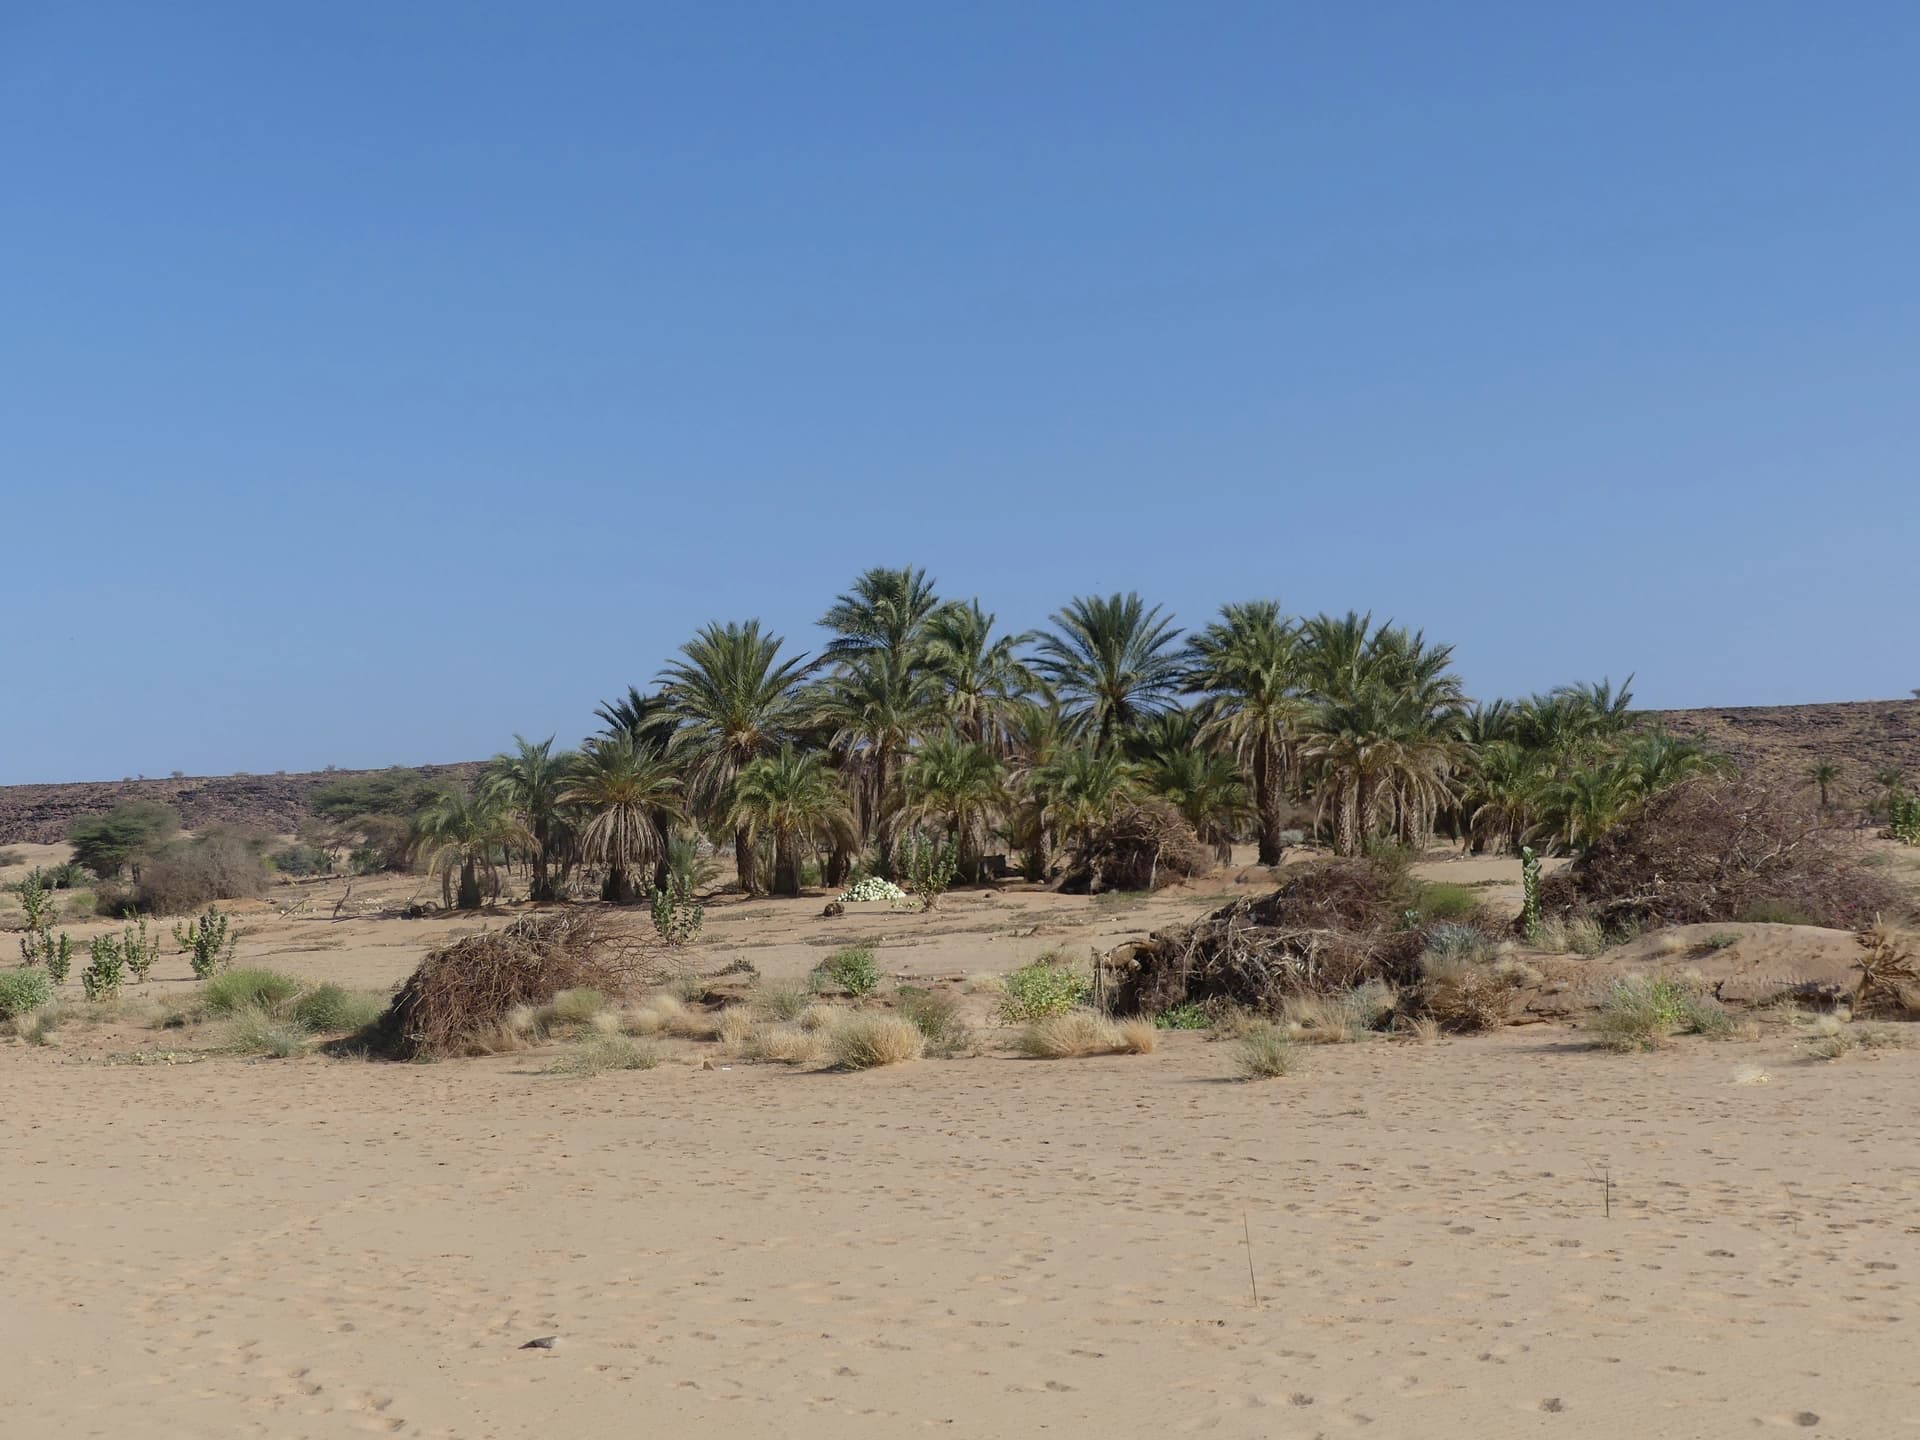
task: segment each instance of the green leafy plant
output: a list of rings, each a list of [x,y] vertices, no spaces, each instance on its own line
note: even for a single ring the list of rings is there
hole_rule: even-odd
[[[1156,1028],[1171,1030],[1204,1030],[1212,1027],[1212,1019],[1201,1005],[1195,1002],[1185,1002],[1159,1012],[1154,1018]]]
[[[229,918],[212,905],[196,920],[173,926],[173,934],[181,952],[187,954],[194,976],[204,981],[231,964],[237,947],[238,933],[231,925]]]
[[[1890,832],[1894,838],[1909,846],[1920,845],[1920,796],[1910,795],[1902,791],[1895,791],[1889,798]]]
[[[0,1019],[9,1020],[39,1009],[50,1003],[53,997],[53,984],[42,970],[30,967],[0,973]]]
[[[879,987],[880,977],[873,951],[866,947],[849,947],[836,952],[819,966],[816,973],[825,980],[857,997],[867,995]]]
[[[337,984],[322,983],[298,996],[289,1009],[293,1020],[310,1031],[323,1034],[359,1030],[372,1023],[383,1013],[388,1001],[377,995],[352,992]]]
[[[119,943],[123,961],[127,970],[131,972],[136,982],[144,984],[148,979],[159,957],[159,938],[150,934],[146,920],[142,918],[124,931]]]
[[[301,992],[304,986],[298,978],[267,969],[226,969],[208,978],[200,999],[208,1012],[216,1014],[233,1014],[245,1009],[276,1010]]]
[[[951,884],[958,866],[958,849],[954,841],[938,842],[917,831],[905,838],[898,848],[895,867],[906,882],[907,887],[919,900],[922,911],[931,911]]]
[[[42,966],[54,984],[64,983],[71,970],[72,946],[71,936],[62,931],[56,939],[49,925],[43,922],[39,928],[22,937],[20,944],[23,964]]]
[[[123,982],[125,973],[125,960],[120,944],[114,937],[102,935],[94,938],[90,945],[91,960],[89,966],[81,974],[81,982],[87,998],[91,1001],[107,1000],[117,994]]]
[[[1529,940],[1537,940],[1542,924],[1541,893],[1541,861],[1530,845],[1521,849],[1522,865],[1523,899],[1521,922],[1523,932]]]
[[[56,901],[53,888],[47,884],[43,872],[36,868],[17,886],[17,894],[23,910],[27,930],[31,932],[45,929],[55,917]]]
[[[672,876],[667,887],[655,887],[651,893],[651,914],[654,927],[660,938],[676,947],[691,943],[699,935],[704,923],[705,907],[693,897],[691,881],[684,877]]]
[[[1736,1031],[1731,1018],[1717,1001],[1701,995],[1696,988],[1670,977],[1627,976],[1613,982],[1591,1027],[1604,1047],[1621,1052],[1652,1050],[1664,1044],[1674,1033],[1690,1033],[1725,1039]]]
[[[1088,977],[1069,966],[1049,957],[1043,958],[1006,975],[1002,982],[1004,994],[999,1006],[1000,1017],[1008,1024],[1026,1024],[1068,1011],[1087,1002],[1091,996],[1092,985]]]

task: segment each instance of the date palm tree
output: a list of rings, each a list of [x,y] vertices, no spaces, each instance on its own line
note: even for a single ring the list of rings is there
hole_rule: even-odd
[[[516,734],[514,752],[495,755],[483,771],[482,785],[521,820],[530,835],[530,900],[547,903],[556,897],[549,865],[566,830],[563,798],[578,758],[570,751],[553,751],[554,736],[535,744]]]
[[[1076,745],[1064,750],[1034,774],[1033,784],[1042,801],[1048,826],[1065,841],[1085,846],[1099,830],[1110,824],[1123,806],[1137,798],[1142,788],[1138,768],[1116,748]]]
[[[1298,727],[1310,708],[1303,692],[1302,650],[1299,629],[1284,618],[1277,601],[1254,601],[1224,606],[1220,618],[1192,636],[1188,644],[1186,690],[1206,697],[1210,734],[1227,743],[1251,778],[1251,791],[1258,822],[1258,864],[1271,866],[1279,863],[1287,776]]]
[[[819,623],[837,635],[825,648],[825,656],[835,660],[885,651],[904,656],[916,650],[927,622],[941,605],[927,572],[909,566],[898,569],[872,567],[856,579],[851,591],[838,597]]]
[[[977,600],[944,605],[928,618],[925,629],[925,662],[937,685],[937,707],[963,737],[1005,755],[1008,743],[1007,726],[1013,705],[1039,688],[1038,679],[1018,654],[1033,638],[1032,632],[994,637],[995,615],[983,612]]]
[[[635,898],[634,871],[656,869],[667,857],[664,834],[670,834],[672,822],[684,818],[681,781],[662,750],[637,743],[630,735],[624,733],[588,741],[564,795],[565,802],[581,811],[580,848],[584,860],[607,867],[601,898],[616,904],[628,904]]]
[[[1105,597],[1079,597],[1051,618],[1056,630],[1040,635],[1034,669],[1053,686],[1067,709],[1089,723],[1101,748],[1111,747],[1117,734],[1168,705],[1182,678],[1182,664],[1176,645],[1180,632],[1158,606],[1148,607],[1136,592]]]
[[[891,863],[899,804],[898,771],[915,738],[934,722],[935,688],[932,677],[915,663],[911,653],[893,649],[876,649],[846,658],[819,686],[814,713],[831,732],[830,744],[861,796],[859,838],[875,845],[884,865]]]
[[[1842,773],[1839,765],[1831,761],[1819,761],[1809,766],[1805,772],[1807,780],[1817,788],[1820,808],[1824,813],[1830,809],[1830,788],[1839,781]]]
[[[853,819],[835,775],[819,754],[803,752],[788,743],[773,754],[762,757],[739,771],[730,819],[752,845],[762,834],[771,836],[774,853],[772,893],[788,896],[800,895],[800,872],[797,845],[803,841],[831,844],[853,832]]]
[[[429,874],[441,877],[444,904],[463,910],[477,909],[482,904],[481,879],[486,879],[489,897],[497,898],[500,890],[498,860],[507,847],[531,841],[530,835],[497,793],[484,786],[446,790],[430,800],[414,819],[412,848],[416,857],[426,859]],[[457,893],[452,881],[458,875]]]
[[[911,822],[935,821],[944,825],[949,840],[955,845],[959,871],[969,879],[979,881],[981,846],[993,818],[1004,806],[1007,797],[1003,762],[985,745],[953,733],[934,736],[920,746],[904,769],[905,817]]]
[[[681,739],[689,764],[690,798],[699,809],[722,823],[734,811],[734,782],[743,769],[779,747],[799,720],[797,693],[809,670],[805,655],[781,659],[781,638],[763,632],[758,620],[743,623],[709,624],[681,649],[681,657],[662,671],[661,696],[682,726]],[[753,894],[756,881],[751,838],[745,826],[735,825],[736,872],[742,889]]]

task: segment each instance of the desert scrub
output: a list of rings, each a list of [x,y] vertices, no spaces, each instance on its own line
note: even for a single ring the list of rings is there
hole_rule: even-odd
[[[1586,917],[1566,919],[1556,917],[1542,922],[1535,940],[1537,948],[1552,953],[1562,954],[1571,953],[1589,957],[1600,954],[1608,947],[1608,937],[1598,922]]]
[[[796,1021],[814,1001],[814,992],[807,984],[791,981],[761,980],[749,993],[749,1007],[761,1018],[781,1022]]]
[[[1237,1042],[1235,1058],[1238,1071],[1245,1079],[1263,1079],[1283,1077],[1298,1071],[1302,1062],[1300,1049],[1285,1032],[1269,1024],[1255,1024],[1246,1029]]]
[[[1669,976],[1628,976],[1615,980],[1609,987],[1600,1010],[1590,1026],[1601,1046],[1622,1053],[1656,1049],[1677,1033],[1697,1033],[1713,1038],[1729,1038],[1737,1032],[1731,1017],[1718,1002],[1699,994],[1695,987]]]
[[[237,947],[238,933],[231,925],[228,917],[210,904],[205,912],[195,920],[175,925],[172,932],[181,953],[188,955],[191,968],[196,978],[206,980],[223,968],[231,965]]]
[[[815,975],[823,982],[856,997],[866,996],[879,987],[880,977],[873,950],[868,946],[841,948],[816,968]]]
[[[208,1013],[219,1015],[232,1014],[245,1009],[273,1010],[296,997],[305,986],[298,978],[268,969],[249,968],[222,971],[207,981],[201,993],[201,1004]]]
[[[864,1069],[916,1060],[925,1055],[926,1041],[920,1030],[903,1018],[871,1012],[853,1012],[841,1019],[827,1034],[827,1052],[836,1065],[845,1069]]]
[[[290,1015],[296,1023],[315,1033],[328,1034],[356,1031],[372,1024],[386,1010],[387,998],[376,995],[352,992],[337,984],[321,983],[299,995],[290,1008]]]
[[[1806,1031],[1802,1041],[1814,1059],[1833,1061],[1859,1050],[1872,1051],[1907,1047],[1909,1039],[1903,1031],[1889,1025],[1850,1023],[1834,1013],[1807,1017],[1800,1022]]]
[[[968,1052],[974,1043],[971,1029],[961,1017],[959,1001],[951,995],[921,988],[907,987],[898,992],[896,1012],[921,1032],[926,1042],[926,1054],[936,1058],[948,1058]]]
[[[650,1045],[638,1042],[623,1035],[594,1033],[573,1046],[549,1066],[549,1073],[594,1076],[611,1071],[641,1070],[655,1068],[660,1062],[659,1053]]]
[[[118,942],[110,936],[97,936],[90,945],[91,959],[89,966],[81,973],[81,981],[87,1000],[94,1001],[108,1000],[119,993],[125,974],[125,961]]]
[[[1084,1004],[1091,996],[1090,978],[1050,955],[1007,974],[1002,981],[1004,994],[998,1008],[1001,1019],[1008,1024],[1026,1024],[1068,1011]]]
[[[1490,961],[1498,951],[1494,938],[1475,926],[1449,922],[1432,925],[1425,936],[1424,952],[1427,956],[1449,960],[1478,963]]]
[[[1295,1038],[1316,1043],[1351,1043],[1385,1024],[1395,1011],[1394,993],[1382,982],[1371,981],[1360,986],[1332,994],[1300,993],[1288,996],[1282,1001],[1282,1018]]]
[[[539,1023],[544,1028],[576,1027],[588,1025],[593,1019],[608,1008],[607,996],[598,989],[583,987],[558,992],[539,1012]]]
[[[1472,916],[1480,907],[1480,897],[1474,889],[1464,885],[1442,882],[1426,882],[1420,884],[1416,896],[1416,905],[1423,919],[1428,922],[1462,921]]]
[[[48,975],[38,968],[23,968],[0,973],[0,1019],[10,1020],[41,1008],[51,1003],[54,993],[53,985]]]
[[[224,1027],[222,1047],[234,1053],[280,1059],[294,1058],[305,1053],[310,1037],[306,1029],[295,1021],[262,1008],[244,1007],[231,1013]]]
[[[1153,1017],[1156,1028],[1168,1030],[1205,1030],[1211,1028],[1213,1021],[1205,1008],[1196,1002],[1184,1002],[1161,1011]]]
[[[1137,1017],[1116,1022],[1089,1010],[1076,1009],[1043,1018],[1027,1026],[1015,1040],[1016,1051],[1029,1057],[1052,1059],[1121,1054],[1151,1054],[1158,1046],[1158,1033],[1150,1021]]]
[[[1510,968],[1480,961],[1459,959],[1430,953],[1422,959],[1423,979],[1420,992],[1421,1005],[1443,1030],[1453,1033],[1476,1033],[1499,1028],[1510,1020],[1517,997],[1515,973]]]

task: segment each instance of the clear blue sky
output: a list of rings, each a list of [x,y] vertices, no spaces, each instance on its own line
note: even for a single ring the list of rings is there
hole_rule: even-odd
[[[1902,696],[1920,681],[1914,619],[1920,474],[1920,5],[1897,3],[1476,4],[572,3],[0,0],[0,600],[9,619],[0,782],[407,763],[483,756],[518,732],[580,737],[596,701],[649,677],[702,621],[757,616],[809,648],[829,599],[866,565],[914,562],[1023,627],[1077,593],[1136,588],[1195,624],[1226,600],[1272,594],[1297,611],[1371,608],[1450,639],[1478,697],[1637,670],[1641,700],[1661,707]]]

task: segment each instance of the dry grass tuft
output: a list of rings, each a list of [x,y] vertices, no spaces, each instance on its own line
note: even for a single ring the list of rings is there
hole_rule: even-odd
[[[717,1037],[721,1048],[731,1054],[748,1057],[755,1053],[760,1025],[744,1007],[730,1007],[722,1012],[719,1020]]]
[[[1511,1018],[1517,999],[1514,980],[1495,965],[1428,957],[1421,994],[1425,1009],[1444,1031],[1455,1033],[1478,1033],[1502,1027]]]
[[[819,1030],[809,1031],[796,1025],[764,1025],[756,1036],[755,1045],[758,1058],[777,1063],[800,1065],[816,1063],[824,1058],[827,1046],[827,1036]]]
[[[544,1008],[541,1019],[549,1028],[587,1025],[608,1007],[606,994],[596,988],[577,988],[558,992]]]
[[[1242,1077],[1248,1079],[1263,1079],[1284,1077],[1299,1070],[1303,1063],[1303,1052],[1285,1032],[1269,1024],[1257,1024],[1248,1028],[1239,1038],[1236,1048],[1236,1065]]]
[[[812,989],[804,983],[793,981],[760,980],[751,990],[748,1003],[759,1018],[781,1022],[795,1021],[808,1009],[815,999]]]
[[[1150,1054],[1158,1047],[1158,1032],[1150,1020],[1134,1016],[1118,1023],[1090,1010],[1076,1009],[1041,1018],[1027,1025],[1014,1040],[1015,1050],[1031,1058],[1057,1059],[1120,1054]]]
[[[898,1017],[870,1012],[851,1012],[840,1020],[827,1034],[827,1050],[835,1064],[846,1069],[865,1069],[917,1060],[925,1054],[925,1038],[913,1024]]]
[[[610,1071],[652,1069],[660,1063],[658,1054],[652,1046],[637,1042],[623,1035],[595,1032],[572,1047],[549,1066],[549,1073],[595,1076]]]
[[[1119,1021],[1116,1026],[1124,1052],[1132,1054],[1151,1054],[1157,1049],[1159,1032],[1151,1020],[1140,1017],[1130,1017]]]

